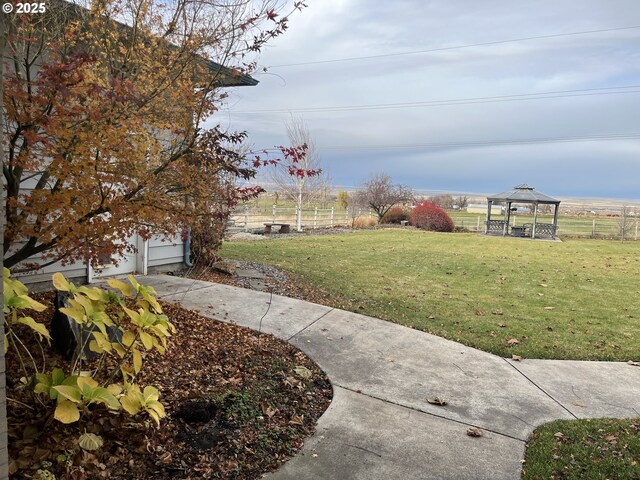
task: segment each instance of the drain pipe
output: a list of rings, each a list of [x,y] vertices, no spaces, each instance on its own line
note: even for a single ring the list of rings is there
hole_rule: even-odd
[[[188,268],[192,268],[193,264],[190,259],[191,241],[191,228],[189,225],[187,228],[187,233],[186,238],[183,245],[183,261],[184,265]]]

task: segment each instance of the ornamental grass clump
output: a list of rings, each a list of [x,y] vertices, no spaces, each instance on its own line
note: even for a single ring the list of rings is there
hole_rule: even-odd
[[[388,211],[385,214],[382,218],[380,224],[401,224],[402,221],[408,221],[411,213],[410,209],[406,207],[398,206],[397,207],[393,207]]]
[[[439,232],[453,232],[455,229],[455,224],[447,212],[438,206],[430,202],[424,202],[417,205],[411,212],[409,220],[411,225],[424,230]]]

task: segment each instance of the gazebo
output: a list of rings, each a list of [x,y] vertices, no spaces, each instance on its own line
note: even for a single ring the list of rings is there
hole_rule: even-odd
[[[526,184],[521,184],[508,191],[493,195],[487,197],[488,203],[486,222],[485,234],[492,235],[527,237],[534,239],[542,236],[547,237],[556,238],[558,215],[560,200],[555,199],[535,190],[534,188]],[[534,212],[533,223],[516,226],[509,226],[512,208],[512,204],[533,204],[534,208]],[[538,222],[539,204],[555,205],[553,223],[542,223]],[[491,210],[494,202],[500,202],[506,204],[506,209],[503,220],[491,220]]]

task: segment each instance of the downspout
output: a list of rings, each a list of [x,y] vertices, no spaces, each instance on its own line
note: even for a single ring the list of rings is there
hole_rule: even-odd
[[[187,228],[187,234],[186,239],[183,245],[183,261],[184,265],[188,268],[192,268],[193,264],[190,259],[191,241],[191,229],[189,225]]]

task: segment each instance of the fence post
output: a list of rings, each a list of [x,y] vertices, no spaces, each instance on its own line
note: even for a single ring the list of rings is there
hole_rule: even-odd
[[[476,232],[480,232],[480,216],[478,216],[477,219],[477,223]]]
[[[314,228],[317,228],[318,214],[318,207],[315,207],[314,212]]]
[[[332,207],[330,213],[330,226],[332,229],[334,222],[334,207]],[[636,234],[637,232],[637,222],[636,224]]]
[[[638,220],[636,217],[635,225],[635,229],[634,240],[638,241]]]
[[[246,204],[244,207],[244,230],[245,232],[248,231],[248,207]]]
[[[591,236],[594,237],[595,237],[596,227],[596,222],[595,217],[592,222],[592,232]]]
[[[276,223],[276,212],[277,206],[274,204],[272,207],[272,223]]]

